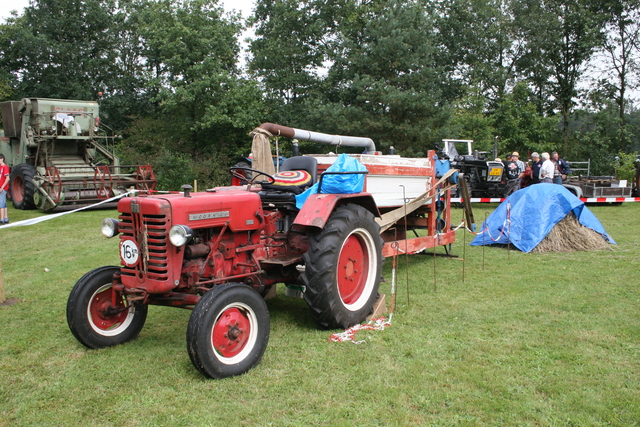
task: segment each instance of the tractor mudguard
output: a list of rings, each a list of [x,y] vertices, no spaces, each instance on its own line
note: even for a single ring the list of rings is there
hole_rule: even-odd
[[[566,184],[564,184],[562,185],[578,198],[582,198],[583,196],[583,191],[581,187],[576,185]]]
[[[316,194],[309,195],[302,208],[294,220],[293,225],[305,227],[311,226],[319,228],[323,228],[329,217],[336,207],[347,203],[351,203],[360,205],[367,209],[376,217],[381,217],[376,204],[371,194],[367,193],[339,194]]]

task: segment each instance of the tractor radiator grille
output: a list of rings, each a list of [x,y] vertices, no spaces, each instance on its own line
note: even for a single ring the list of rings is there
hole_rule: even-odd
[[[146,215],[134,213],[122,213],[119,217],[119,226],[121,234],[121,239],[131,238],[135,240],[140,252],[140,260],[136,266],[132,267],[122,266],[121,271],[123,276],[136,276],[140,278],[163,281],[168,279],[168,233],[167,226],[168,222],[165,215]]]

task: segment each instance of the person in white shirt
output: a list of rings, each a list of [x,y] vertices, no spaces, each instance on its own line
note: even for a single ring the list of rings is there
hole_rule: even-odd
[[[549,153],[545,152],[541,154],[541,158],[543,162],[540,171],[539,175],[540,183],[553,183],[553,179],[555,171],[555,168],[553,163],[550,159]]]

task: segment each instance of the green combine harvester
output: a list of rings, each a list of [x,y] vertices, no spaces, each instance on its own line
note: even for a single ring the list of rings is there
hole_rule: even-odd
[[[0,143],[0,153],[4,154],[11,171],[9,195],[16,209],[39,209],[46,211],[72,209],[106,200],[133,189],[151,191],[155,189],[156,178],[150,165],[125,166],[120,164],[114,153],[114,137],[101,130],[98,101],[88,101],[34,98],[25,98],[20,101],[9,101],[1,103],[4,134]]]

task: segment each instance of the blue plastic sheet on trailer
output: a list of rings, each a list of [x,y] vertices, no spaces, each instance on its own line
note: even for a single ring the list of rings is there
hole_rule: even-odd
[[[334,163],[327,168],[326,175],[323,179],[322,184],[321,193],[328,194],[350,194],[362,192],[364,187],[366,167],[356,159],[342,152],[338,157]],[[319,185],[320,184],[316,183],[301,194],[296,195],[296,207],[300,210],[310,194],[317,194]],[[332,174],[329,172],[364,172],[361,174],[347,174],[343,175],[337,174]]]
[[[530,252],[543,240],[555,225],[572,211],[580,223],[602,235],[604,239],[610,243],[615,244],[614,240],[608,235],[597,218],[585,205],[582,201],[561,185],[541,183],[529,186],[514,193],[501,203],[482,225],[481,231],[470,244],[475,246],[510,243],[524,252]]]

